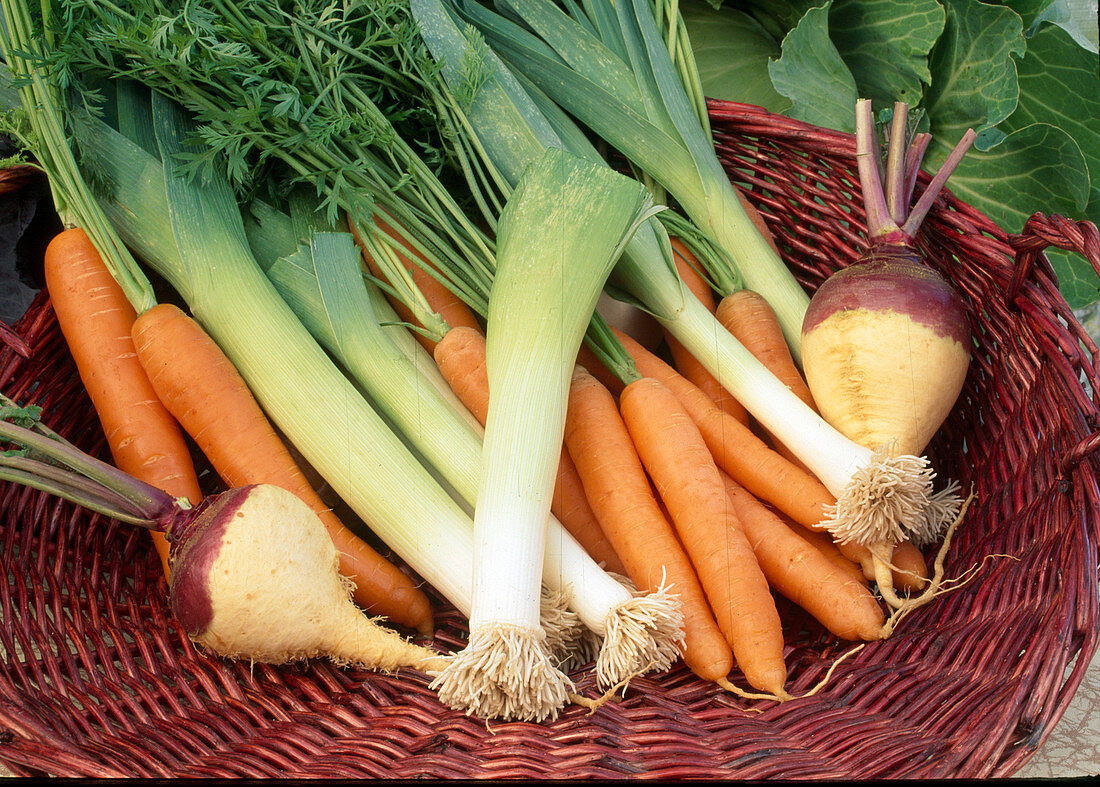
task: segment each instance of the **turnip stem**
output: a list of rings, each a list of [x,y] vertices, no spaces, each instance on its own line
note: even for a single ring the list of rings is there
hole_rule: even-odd
[[[886,195],[888,189],[884,185],[876,136],[871,103],[869,99],[861,99],[857,102],[856,143],[856,153],[857,167],[864,200],[868,237],[873,238],[886,234],[897,229]]]
[[[973,143],[976,133],[971,129],[967,130],[948,156],[911,209],[907,206],[915,187],[921,161],[931,139],[928,134],[918,134],[910,145],[906,139],[907,105],[901,102],[895,103],[885,180],[881,172],[876,130],[870,99],[859,99],[856,105],[856,146],[857,166],[865,207],[868,238],[872,241],[910,242],[950,176]]]
[[[904,222],[907,203],[905,191],[906,180],[907,146],[900,143],[906,139],[907,129],[907,104],[895,101],[890,133],[890,143],[887,156],[885,191],[888,211],[894,223],[899,225]]]
[[[964,155],[968,151],[976,137],[976,133],[972,128],[967,130],[936,173],[909,213],[901,229],[910,237],[915,237],[917,231],[938,195]]]
[[[905,169],[906,175],[904,202],[908,205],[912,199],[919,175],[921,162],[932,139],[932,135],[928,133],[917,133],[907,152]]]
[[[6,456],[0,458],[5,478],[45,491],[108,516],[153,530],[166,531],[173,518],[184,509],[182,503],[161,490],[124,473],[111,465],[94,458],[58,437],[43,435],[5,420],[0,420],[0,439],[23,445],[30,451],[55,463],[51,465],[31,457]]]

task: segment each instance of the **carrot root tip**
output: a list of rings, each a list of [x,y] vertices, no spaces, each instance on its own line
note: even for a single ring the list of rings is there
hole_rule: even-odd
[[[618,683],[608,688],[597,699],[592,699],[573,693],[569,693],[569,702],[580,705],[589,709],[588,715],[594,714],[596,710],[620,694],[625,695],[625,691],[630,681],[639,675],[644,674],[644,669],[626,677]]]
[[[726,678],[719,678],[716,682],[720,687],[745,699],[752,699],[769,700],[782,702],[795,698],[782,688],[773,693],[761,692],[749,692],[739,687]]]

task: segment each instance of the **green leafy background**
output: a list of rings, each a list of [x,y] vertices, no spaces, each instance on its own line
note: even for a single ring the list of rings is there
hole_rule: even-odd
[[[838,130],[853,131],[855,98],[870,98],[879,114],[888,112],[896,99],[908,103],[935,138],[925,158],[925,168],[934,171],[968,127],[980,135],[947,186],[959,197],[979,209],[1009,232],[1019,232],[1032,213],[1059,214],[1100,224],[1100,69],[1098,56],[1096,0],[1009,0],[1003,3],[974,0],[680,0],[706,94],[711,97],[756,104],[782,114]],[[1081,256],[1048,249],[1067,302],[1076,309],[1100,309],[1100,277]]]

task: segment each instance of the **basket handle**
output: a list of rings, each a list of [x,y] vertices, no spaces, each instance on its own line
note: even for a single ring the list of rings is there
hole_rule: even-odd
[[[1078,253],[1086,259],[1096,273],[1100,276],[1100,231],[1094,223],[1087,221],[1074,221],[1060,215],[1035,213],[1026,222],[1021,234],[1009,236],[1009,243],[1015,251],[1015,266],[1007,293],[1008,303],[1013,302],[1023,283],[1046,248],[1051,246]],[[1064,472],[1069,472],[1082,461],[1100,449],[1100,430],[1095,430],[1076,445],[1062,458],[1061,467]]]
[[[1087,221],[1074,221],[1057,214],[1046,215],[1036,212],[1028,219],[1021,233],[1008,236],[1009,245],[1015,250],[1015,268],[1006,294],[1008,304],[1014,301],[1023,283],[1031,272],[1040,255],[1050,246],[1079,253],[1087,260],[1095,271],[1100,275],[1100,232],[1094,223]]]

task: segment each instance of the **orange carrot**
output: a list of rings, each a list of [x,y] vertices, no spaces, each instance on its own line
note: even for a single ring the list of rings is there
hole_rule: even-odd
[[[721,411],[711,399],[669,365],[621,332],[615,333],[633,358],[640,374],[659,380],[674,393],[700,430],[718,465],[735,480],[757,497],[769,503],[798,523],[814,528],[826,518],[824,507],[835,503],[835,498],[814,476],[793,464],[766,444],[747,427]]]
[[[627,384],[620,399],[620,412],[643,465],[656,486],[698,576],[716,620],[733,651],[735,661],[752,687],[785,699],[786,668],[783,657],[784,641],[781,622],[770,588],[736,514],[730,504],[721,474],[697,426],[672,392],[658,380],[644,376]]]
[[[456,396],[467,408],[477,421],[484,426],[487,418],[489,397],[488,378],[486,366],[486,344],[484,334],[478,329],[462,326],[451,328],[434,349],[433,356],[440,371]]]
[[[563,446],[552,500],[551,509],[558,520],[568,524],[567,528],[580,543],[591,557],[606,570],[622,576],[628,576],[626,569],[613,546],[607,538],[588,500],[578,471],[568,450]]]
[[[459,399],[482,426],[486,424],[489,398],[489,386],[486,368],[486,347],[484,334],[477,328],[461,326],[449,330],[435,347],[434,358],[443,376]],[[576,468],[567,450],[563,445],[551,505],[552,513],[597,563],[603,562],[607,570],[625,574],[625,569],[613,546],[608,540],[586,499]]]
[[[819,549],[787,527],[781,518],[723,472],[728,498],[738,517],[770,586],[810,614],[837,637],[848,640],[881,640],[885,617],[881,607],[864,581],[831,561]]]
[[[794,361],[774,310],[768,302],[757,292],[745,288],[724,296],[716,307],[715,313],[720,323],[736,338],[782,382],[805,403],[816,411],[816,405],[803,376]]]
[[[816,411],[814,399],[804,378],[794,362],[772,307],[756,291],[740,290],[724,297],[717,306],[716,314],[720,322],[759,360],[804,402]],[[900,589],[919,592],[928,576],[927,565],[920,551],[910,543],[904,541],[895,548],[893,563],[900,571],[894,571],[894,585]],[[783,444],[773,441],[776,450],[800,467],[805,467]]]
[[[841,569],[862,582],[868,582],[869,578],[864,575],[864,571],[862,566],[842,553],[829,533],[825,531],[809,528],[794,522],[778,513],[773,509],[769,509],[783,521],[785,525],[800,537],[818,549],[828,560]]]
[[[407,254],[396,252],[397,257],[409,272],[414,282],[433,310],[439,314],[451,328],[462,326],[480,329],[480,325],[474,312],[439,280],[409,256],[416,254],[389,223],[376,214],[375,221],[379,228],[406,249]],[[370,254],[353,222],[349,222],[349,227],[371,271],[376,277],[385,280],[384,274]],[[420,325],[412,313],[399,299],[390,298],[391,305],[401,318],[412,325]],[[434,349],[435,341],[418,331],[414,331],[412,335],[431,353]]]
[[[919,592],[923,590],[930,578],[928,566],[923,554],[915,545],[908,541],[903,541],[896,545],[892,557],[892,563],[895,567],[893,574],[895,588],[911,592]]]
[[[664,333],[674,364],[680,373],[699,387],[717,403],[719,407],[743,423],[749,424],[749,416],[743,405],[734,398],[703,365],[665,328]],[[692,293],[714,314],[716,307],[713,291],[698,270],[698,261],[685,244],[678,238],[670,238],[674,253],[673,257],[681,279]]]
[[[587,496],[604,532],[622,559],[627,574],[639,589],[653,592],[665,585],[680,598],[684,626],[683,661],[697,676],[710,681],[724,681],[733,667],[733,652],[716,622],[693,566],[655,496],[612,393],[580,365],[574,369],[567,409],[565,443],[575,462]]]
[[[354,601],[367,611],[430,635],[433,629],[430,601],[413,580],[346,527],[318,496],[232,363],[198,324],[173,304],[159,304],[139,316],[132,327],[137,356],[162,402],[197,443],[221,478],[231,487],[262,483],[280,486],[306,502],[322,520],[340,554],[340,572],[354,583]]]
[[[77,228],[61,231],[47,246],[44,261],[45,283],[61,330],[103,428],[116,467],[172,495],[197,504],[202,495],[189,448],[179,425],[159,400],[137,358],[130,332],[137,313],[103,262],[93,243],[82,229]],[[169,572],[168,543],[162,533],[151,533],[166,576]]]
[[[770,447],[746,426],[721,411],[709,397],[665,362],[623,333],[615,332],[634,360],[640,374],[660,380],[675,394],[701,432],[718,466],[757,498],[769,504],[801,526],[824,532],[825,507],[835,503],[835,498],[817,478]],[[875,571],[867,547],[851,542],[837,546],[845,556],[861,565],[867,578],[872,580]],[[905,575],[895,572],[895,587],[906,587],[911,580]],[[902,546],[904,556],[911,560],[910,547]]]

